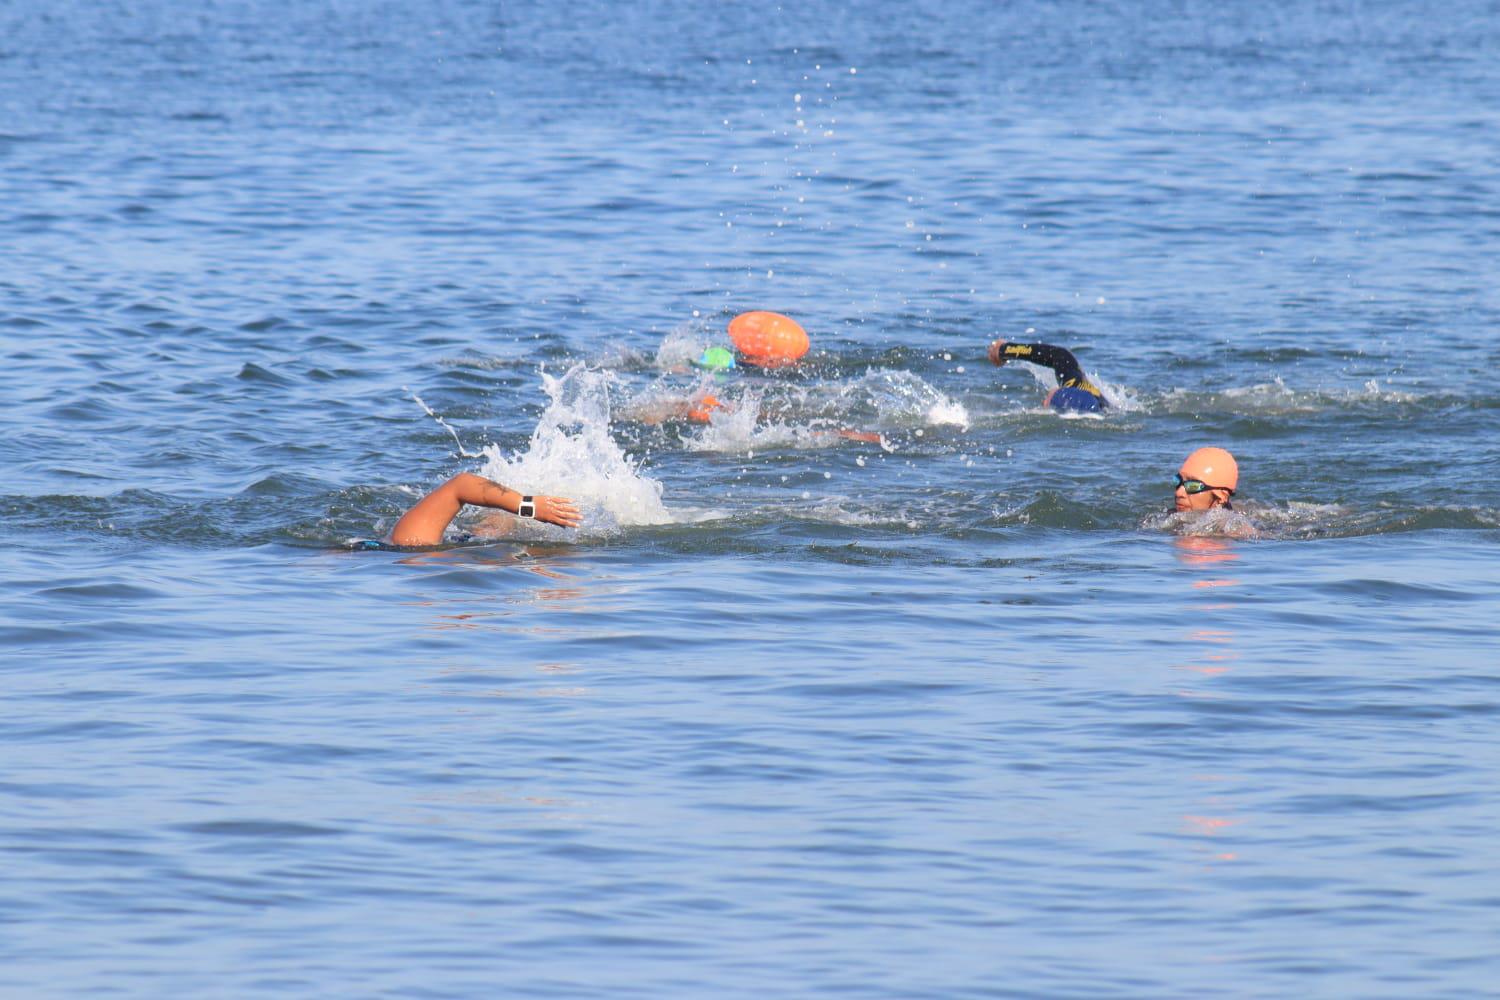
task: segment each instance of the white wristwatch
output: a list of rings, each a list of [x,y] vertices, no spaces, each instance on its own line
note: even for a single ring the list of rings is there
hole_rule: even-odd
[[[524,518],[535,518],[536,513],[534,497],[529,495],[523,495],[516,512],[517,516]]]

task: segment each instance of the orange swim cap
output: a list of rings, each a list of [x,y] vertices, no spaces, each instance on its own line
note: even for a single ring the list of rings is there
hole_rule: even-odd
[[[715,396],[708,394],[701,398],[688,413],[688,419],[694,422],[703,423],[710,422],[712,410],[722,405]]]
[[[1196,450],[1185,459],[1178,471],[1184,479],[1195,479],[1215,488],[1224,488],[1233,491],[1237,489],[1238,471],[1236,460],[1228,451],[1217,447],[1204,447]]]
[[[810,340],[805,330],[795,321],[784,315],[767,311],[751,311],[736,316],[728,324],[729,338],[746,362],[763,367],[779,367],[792,364],[806,354],[810,346]]]

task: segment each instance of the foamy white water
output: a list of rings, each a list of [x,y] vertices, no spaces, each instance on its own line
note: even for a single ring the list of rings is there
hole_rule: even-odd
[[[575,534],[582,536],[611,533],[623,527],[668,524],[675,520],[663,502],[663,485],[641,471],[640,463],[628,456],[611,435],[611,388],[616,379],[610,373],[575,364],[559,377],[542,372],[541,379],[549,401],[524,451],[507,455],[496,445],[485,446],[483,475],[531,493],[566,496],[578,502],[585,519]],[[561,529],[537,527],[562,538],[570,534]]]

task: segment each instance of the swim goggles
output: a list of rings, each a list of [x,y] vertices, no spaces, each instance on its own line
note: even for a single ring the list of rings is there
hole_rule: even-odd
[[[1206,491],[1216,489],[1223,489],[1232,496],[1234,489],[1223,487],[1214,487],[1196,479],[1186,479],[1178,472],[1175,476],[1175,486],[1183,489],[1186,494],[1193,495]]]

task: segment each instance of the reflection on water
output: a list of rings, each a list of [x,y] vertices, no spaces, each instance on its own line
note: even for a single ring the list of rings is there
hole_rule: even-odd
[[[583,670],[579,665],[553,662],[527,664],[507,662],[503,671],[493,666],[475,667],[460,665],[448,665],[434,669],[432,679],[425,683],[444,695],[467,698],[575,698],[591,694],[591,688],[581,685],[557,685],[557,681]]]
[[[1205,614],[1209,617],[1187,633],[1192,655],[1187,663],[1178,664],[1177,669],[1195,673],[1205,682],[1227,676],[1240,654],[1234,647],[1236,632],[1220,621],[1238,607],[1230,591],[1223,602],[1191,605],[1195,616]],[[1225,832],[1244,821],[1228,815],[1231,807],[1221,795],[1210,795],[1201,799],[1194,811],[1182,817],[1187,833],[1200,841],[1196,849],[1206,853],[1217,863],[1239,860],[1239,852],[1225,849],[1218,842]],[[1235,542],[1224,538],[1196,535],[1184,535],[1173,538],[1174,554],[1180,564],[1195,573],[1220,573],[1242,559]],[[1214,576],[1192,579],[1189,586],[1194,591],[1227,589],[1241,586],[1238,578]],[[1213,697],[1212,691],[1191,690],[1180,692],[1184,697],[1196,698]],[[1202,781],[1220,783],[1227,780],[1223,774],[1197,776]]]
[[[1205,536],[1180,536],[1174,539],[1174,548],[1178,558],[1184,565],[1197,567],[1238,560],[1240,557],[1232,543],[1224,539]]]
[[[565,546],[476,546],[472,545],[429,550],[407,554],[396,560],[399,564],[416,567],[449,569],[466,572],[484,572],[498,570],[514,570],[557,583],[569,583],[565,586],[543,586],[505,595],[504,600],[511,603],[523,602],[557,610],[597,610],[577,604],[591,594],[590,588],[565,570],[571,565],[578,565],[581,557],[577,549]],[[474,612],[439,616],[447,620],[462,622],[482,616]],[[444,601],[435,599],[416,603],[439,605]],[[606,591],[595,588],[593,594],[598,597]],[[505,614],[502,610],[489,614]]]

